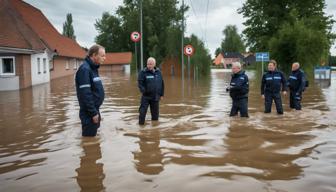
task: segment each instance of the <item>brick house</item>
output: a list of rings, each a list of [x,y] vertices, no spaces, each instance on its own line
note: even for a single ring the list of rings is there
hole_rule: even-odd
[[[104,63],[104,64],[101,65],[99,70],[105,72],[109,72],[122,71],[129,74],[130,72],[130,66],[132,59],[132,53],[130,52],[120,52],[116,53],[106,53],[106,59]]]
[[[0,0],[0,77],[0,91],[5,90],[15,90],[24,88],[39,84],[48,82],[52,79],[69,75],[73,75],[87,53],[81,48],[77,42],[60,34],[43,14],[40,10],[20,0]]]

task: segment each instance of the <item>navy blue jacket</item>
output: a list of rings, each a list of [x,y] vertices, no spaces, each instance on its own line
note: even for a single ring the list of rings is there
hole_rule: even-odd
[[[306,84],[306,81],[304,73],[302,70],[298,69],[298,70],[292,72],[289,77],[288,80],[288,87],[289,87],[291,91],[296,92],[303,92],[305,88]]]
[[[230,95],[232,99],[237,99],[246,98],[248,97],[249,87],[249,82],[248,77],[245,73],[245,71],[240,71],[239,73],[233,74],[232,75],[231,81],[230,84]]]
[[[99,113],[99,108],[102,104],[104,99],[104,90],[103,85],[98,72],[99,65],[93,63],[93,61],[88,57],[86,57],[83,64],[81,65],[76,73],[75,81],[78,101],[79,101],[80,109],[87,113],[91,118]]]
[[[154,70],[152,71],[146,68],[139,72],[138,79],[138,86],[140,91],[144,97],[158,101],[162,95],[163,97],[164,95],[164,83],[161,72],[160,71],[158,68],[154,68]]]
[[[266,91],[266,93],[279,93],[282,89],[282,91],[286,91],[287,89],[287,85],[286,80],[284,74],[280,71],[276,70],[274,71],[269,71],[264,74],[262,78],[261,90],[261,94],[264,95]]]

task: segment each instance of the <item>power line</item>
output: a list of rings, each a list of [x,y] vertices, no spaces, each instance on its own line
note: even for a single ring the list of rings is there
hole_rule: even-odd
[[[209,1],[211,0],[207,0],[206,13],[205,28],[205,36],[204,34],[205,38],[205,44],[207,47],[207,27],[208,15]]]
[[[203,36],[202,38],[204,41],[204,36],[205,32],[204,28],[203,28],[198,19],[199,17],[197,15],[191,0],[189,0],[191,8],[192,8],[192,10],[197,22],[197,24],[199,27]]]

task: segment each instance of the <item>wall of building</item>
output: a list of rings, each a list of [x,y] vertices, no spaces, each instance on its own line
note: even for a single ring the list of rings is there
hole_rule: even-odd
[[[122,64],[118,65],[120,64],[115,64],[111,65],[103,64],[105,65],[101,65],[99,69],[99,71],[104,72],[116,72],[120,71],[121,72],[125,71],[125,66],[127,66]]]
[[[71,75],[74,75],[78,67],[82,62],[82,60],[75,59],[71,58],[55,56],[53,60],[53,66],[50,72],[50,78],[53,79],[54,79]]]
[[[20,89],[25,88],[32,86],[31,67],[31,55],[17,55],[16,58],[16,75],[19,76]]]
[[[32,81],[32,85],[35,85],[45,83],[50,81],[49,59],[47,53],[45,52],[43,53],[35,54],[31,55],[31,67]]]

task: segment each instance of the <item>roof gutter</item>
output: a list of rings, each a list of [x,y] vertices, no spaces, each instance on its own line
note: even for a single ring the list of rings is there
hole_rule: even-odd
[[[0,53],[8,53],[23,54],[31,54],[42,53],[45,51],[43,50],[35,50],[27,49],[17,48],[5,47],[1,47],[0,45]]]

